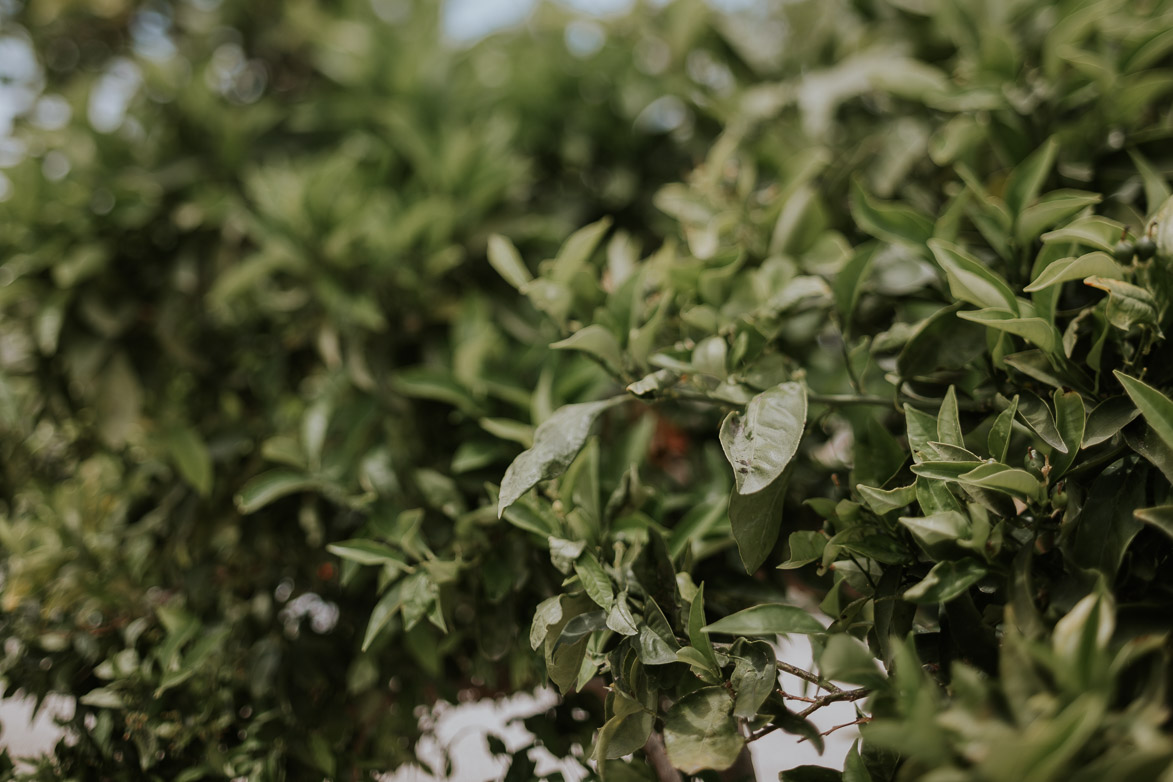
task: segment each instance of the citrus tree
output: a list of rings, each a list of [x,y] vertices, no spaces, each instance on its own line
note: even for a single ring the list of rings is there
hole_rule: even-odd
[[[779,729],[823,746],[810,717],[831,703],[854,703],[860,734],[843,767],[797,766],[783,780],[1173,780],[1168,694],[1173,410],[1164,332],[1170,325],[1173,210],[1168,182],[1173,5],[1166,3],[807,0],[722,14],[685,0],[600,24],[542,7],[529,32],[464,48],[439,47],[435,8],[389,3],[31,5],[16,16],[45,69],[15,136],[25,144],[6,174],[3,393],[5,677],[11,689],[78,697],[67,740],[32,775],[106,778],[359,778],[412,760],[420,705],[554,683],[563,701],[530,724],[536,741],[599,779],[753,779],[746,744]],[[809,637],[816,664],[806,671],[776,657],[777,635]],[[508,779],[536,776],[525,749],[512,755]],[[799,692],[778,687],[780,671],[810,685]]]

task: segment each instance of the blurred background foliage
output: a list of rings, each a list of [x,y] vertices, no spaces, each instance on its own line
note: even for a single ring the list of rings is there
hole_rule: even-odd
[[[543,340],[498,292],[506,288],[483,260],[487,235],[504,231],[528,249],[550,249],[575,227],[607,213],[637,236],[658,222],[650,194],[688,169],[715,135],[717,122],[688,96],[699,88],[680,64],[698,50],[724,60],[726,43],[706,25],[707,10],[686,5],[625,18],[606,31],[591,21],[576,55],[567,10],[544,5],[527,28],[469,44],[443,43],[441,4],[426,2],[9,2],[3,7],[4,89],[12,126],[0,141],[3,168],[0,367],[4,676],[11,691],[74,694],[80,704],[45,778],[349,778],[358,769],[386,770],[412,758],[420,703],[535,686],[542,667],[516,635],[548,588],[550,564],[478,509],[484,484],[513,452],[477,424],[515,406],[539,380],[540,355],[506,348],[503,329],[536,348]],[[370,576],[324,549],[366,527],[393,529],[427,553],[428,588],[449,595],[441,615],[360,648],[376,594]],[[551,405],[579,394],[602,377],[583,361],[568,360],[546,381]],[[464,387],[447,386],[430,368],[455,362]],[[415,598],[425,614],[436,604],[428,592]]]

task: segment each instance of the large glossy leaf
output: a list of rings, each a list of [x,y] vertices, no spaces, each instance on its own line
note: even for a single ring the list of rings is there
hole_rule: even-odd
[[[1085,433],[1081,447],[1085,449],[1097,445],[1110,439],[1123,429],[1126,425],[1140,415],[1140,411],[1125,395],[1106,399],[1095,407],[1088,416]]]
[[[1069,225],[1043,235],[1042,239],[1044,243],[1066,242],[1089,247],[1111,253],[1116,242],[1120,239],[1124,226],[1119,222],[1099,216],[1090,216],[1077,220]]]
[[[790,633],[809,634],[825,632],[825,628],[806,611],[798,607],[784,604],[761,604],[743,610],[723,618],[703,628],[703,632],[745,636],[771,636]]]
[[[675,768],[692,775],[707,769],[723,770],[732,766],[740,754],[745,742],[739,731],[736,719],[732,715],[734,699],[723,687],[706,687],[683,697],[669,710],[664,719],[664,740],[669,759]]]
[[[749,574],[755,572],[769,556],[777,540],[782,521],[783,506],[787,488],[787,475],[782,475],[768,488],[750,495],[744,495],[732,490],[729,501],[728,512],[732,531],[743,564]]]
[[[734,471],[737,494],[750,495],[763,491],[775,483],[796,452],[806,423],[807,399],[805,387],[800,383],[787,382],[756,395],[747,406],[745,414],[731,413],[722,423],[720,437],[723,450]]]
[[[987,308],[975,311],[963,311],[958,313],[959,318],[982,324],[989,328],[1019,336],[1048,353],[1057,354],[1062,350],[1062,337],[1056,328],[1046,320],[1036,317],[1016,317],[1012,311],[998,308]]]
[[[1027,292],[1036,292],[1064,282],[1082,280],[1094,276],[1122,280],[1125,276],[1124,270],[1108,253],[1096,251],[1076,257],[1064,258],[1053,262],[1046,266],[1033,282],[1024,289]]]
[[[567,469],[585,443],[591,427],[597,417],[606,410],[623,401],[624,397],[593,402],[568,405],[559,409],[535,431],[533,447],[520,454],[508,468],[502,481],[498,503],[498,517],[524,494],[540,482],[560,475]]]

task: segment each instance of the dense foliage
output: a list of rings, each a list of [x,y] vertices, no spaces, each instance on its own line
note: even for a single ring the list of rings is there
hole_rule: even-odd
[[[1167,175],[1173,168],[1173,3],[1106,0],[801,0],[724,15],[684,0],[599,25],[544,6],[529,29],[464,48],[440,45],[435,3],[55,1],[13,10],[5,35],[34,49],[42,68],[26,78],[27,108],[5,147],[8,197],[0,206],[0,401],[3,676],[10,690],[78,697],[66,740],[29,775],[44,779],[358,779],[412,760],[420,706],[555,683],[563,704],[529,723],[544,746],[606,779],[744,778],[746,742],[780,729],[823,744],[809,717],[828,703],[853,702],[862,736],[842,770],[805,766],[782,773],[789,780],[1172,780],[1169,617],[1173,602],[1173,365],[1164,332],[1173,322],[1173,209]],[[814,671],[777,660],[771,639],[783,633],[810,637]],[[513,755],[510,779],[535,776],[525,751]],[[780,669],[811,684],[803,693],[778,688]]]

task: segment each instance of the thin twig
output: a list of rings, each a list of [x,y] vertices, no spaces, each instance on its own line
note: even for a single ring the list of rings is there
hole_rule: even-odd
[[[864,716],[850,722],[834,726],[826,731],[822,732],[820,735],[825,737],[838,730],[849,727],[864,724],[871,722],[873,718],[869,716]]]
[[[783,661],[777,661],[777,668],[782,671],[828,690],[833,693],[842,691],[838,687],[821,679],[819,676],[804,669],[799,668]]]
[[[831,692],[815,699],[808,708],[800,712],[798,716],[805,718],[817,710],[835,702],[853,702],[868,696],[871,692],[871,688],[859,688],[854,690]]]

